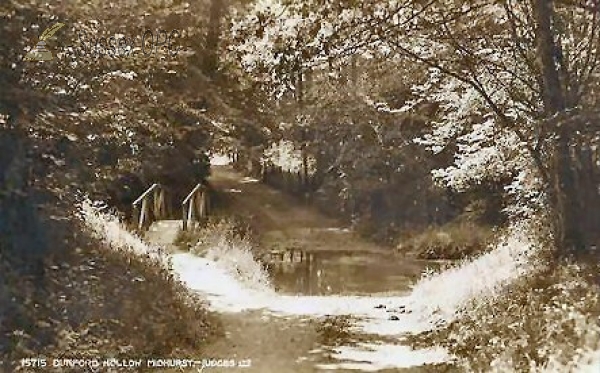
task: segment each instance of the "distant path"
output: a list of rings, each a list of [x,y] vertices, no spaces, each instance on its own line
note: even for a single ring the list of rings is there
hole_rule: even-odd
[[[298,200],[256,180],[242,175],[230,166],[213,166],[210,182],[215,189],[226,196],[227,202],[227,208],[222,213],[226,215],[237,214],[247,219],[259,235],[260,245],[263,249],[280,248],[287,245],[301,248],[307,251],[332,250],[359,252],[389,252],[390,250],[369,242],[359,237],[338,221],[326,216],[313,207],[302,204]]]

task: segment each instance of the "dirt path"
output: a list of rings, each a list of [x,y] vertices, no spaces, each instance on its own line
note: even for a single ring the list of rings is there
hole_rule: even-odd
[[[220,316],[225,328],[225,336],[207,347],[203,353],[207,358],[216,359],[233,359],[237,362],[247,360],[251,364],[246,368],[212,369],[208,372],[271,373],[288,373],[293,372],[302,373],[315,372],[314,363],[320,357],[309,352],[318,348],[318,334],[315,321],[303,319],[290,319],[266,315],[259,311],[253,311],[240,314],[225,314]]]
[[[358,237],[336,220],[325,216],[314,208],[303,204],[297,200],[254,179],[242,176],[230,166],[214,166],[210,180],[213,187],[225,196],[225,205],[224,214],[235,214],[241,216],[251,222],[253,228],[259,233],[260,245],[263,250],[276,249],[285,249],[288,245],[308,251],[333,250],[356,252],[389,252],[389,249],[385,249]]]

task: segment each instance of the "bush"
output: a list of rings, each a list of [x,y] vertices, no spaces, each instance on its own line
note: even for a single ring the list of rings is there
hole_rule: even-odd
[[[208,248],[224,239],[228,241],[247,241],[250,243],[254,241],[253,232],[248,222],[243,217],[236,215],[225,217],[211,216],[197,228],[193,230],[180,230],[175,241],[176,245],[185,250],[193,251],[197,254],[202,255]]]
[[[421,233],[414,236],[410,237],[398,244],[397,250],[403,253],[412,255],[422,259],[428,259],[432,260],[439,259],[460,259],[476,255],[486,251],[495,236],[492,228],[474,223],[467,222],[465,223],[450,223],[441,227],[430,227]]]
[[[250,230],[237,218],[210,221],[205,227],[192,233],[186,233],[179,236],[181,240],[187,237],[192,237],[190,251],[196,255],[203,256],[215,262],[222,268],[226,270],[235,278],[251,288],[267,291],[272,290],[268,274],[261,264],[255,257],[255,246],[252,242]]]

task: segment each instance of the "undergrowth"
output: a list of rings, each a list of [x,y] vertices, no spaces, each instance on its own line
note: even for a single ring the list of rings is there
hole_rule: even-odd
[[[227,217],[215,216],[210,216],[195,229],[185,230],[180,230],[175,240],[175,244],[182,249],[192,251],[198,254],[201,251],[208,249],[217,239],[224,238],[231,240],[245,240],[249,242],[254,242],[254,235],[249,223],[243,217],[236,215],[232,215]]]
[[[499,235],[498,240],[490,249],[490,251],[471,258],[467,258],[437,269],[426,271],[418,282],[414,285],[410,300],[412,310],[421,313],[433,323],[449,323],[457,317],[457,310],[463,309],[474,299],[494,298],[513,283],[525,275],[541,269],[540,258],[545,253],[530,232],[537,230],[537,221],[514,223]]]
[[[96,215],[94,220],[89,220],[85,223],[102,223],[104,228],[92,229],[80,220],[67,216],[57,221],[48,220],[39,225],[51,231],[60,232],[60,239],[52,242],[55,248],[51,253],[46,253],[41,261],[41,268],[36,275],[24,271],[18,260],[5,246],[9,241],[0,241],[0,289],[2,313],[0,317],[0,351],[3,364],[0,371],[33,371],[19,364],[21,358],[101,358],[140,359],[162,357],[184,357],[197,356],[208,339],[218,332],[218,321],[207,312],[203,304],[193,297],[171,273],[153,257],[141,255],[131,248],[132,243],[142,246],[141,240],[106,220],[104,215]],[[120,240],[120,246],[100,235],[107,226],[113,230],[112,240]],[[60,368],[62,372],[81,371],[81,368]],[[127,370],[114,368],[113,372]]]
[[[187,246],[190,252],[198,256],[204,257],[215,262],[219,266],[227,271],[235,278],[251,288],[263,290],[271,290],[271,285],[268,274],[256,257],[256,246],[253,240],[252,231],[243,219],[234,216],[227,218],[217,218],[211,219],[202,227],[193,231],[180,233],[176,242]]]
[[[418,336],[415,341],[417,345],[441,344],[457,357],[461,366],[467,371],[486,372],[583,372],[596,370],[600,363],[600,302],[598,286],[590,281],[590,274],[598,271],[599,265],[576,265],[569,262],[556,267],[548,267],[544,270],[520,278],[494,298],[475,299],[460,311],[460,317],[448,325]]]

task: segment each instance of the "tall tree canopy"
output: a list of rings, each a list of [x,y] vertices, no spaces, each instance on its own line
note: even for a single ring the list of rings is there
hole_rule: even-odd
[[[34,179],[41,183],[54,183],[58,189],[90,182],[87,192],[104,189],[116,179],[119,185],[132,174],[142,177],[142,185],[160,181],[186,190],[207,176],[208,168],[206,154],[216,140],[226,137],[232,126],[254,109],[239,98],[249,99],[253,94],[238,89],[238,84],[219,68],[220,40],[215,25],[224,22],[228,3],[219,1],[197,1],[192,5],[182,1],[108,2],[74,0],[50,3],[32,0],[10,1],[0,3],[2,50],[0,54],[0,114],[2,131],[9,131],[28,143],[19,145],[29,157],[29,166],[23,164],[22,173],[28,168],[34,168]],[[55,59],[41,62],[25,60],[25,55],[35,47],[43,31],[59,22],[65,25],[44,42]]]
[[[598,238],[593,228],[598,222],[598,115],[597,111],[600,23],[598,8],[594,1],[435,0],[391,1],[259,1],[232,29],[232,38],[237,42],[233,51],[244,69],[276,94],[292,89],[318,71],[328,72],[336,64],[352,65],[356,59],[369,60],[377,55],[397,63],[395,80],[408,81],[411,94],[390,106],[398,112],[414,113],[435,103],[436,111],[430,118],[430,132],[416,139],[435,153],[451,150],[454,154],[452,163],[433,172],[434,177],[447,186],[460,190],[487,183],[504,183],[508,197],[512,200],[509,212],[517,216],[539,214],[547,204],[551,207],[557,243],[562,248],[582,248]],[[410,64],[419,66],[422,72],[408,77],[403,75]],[[389,101],[378,109],[390,109]]]

